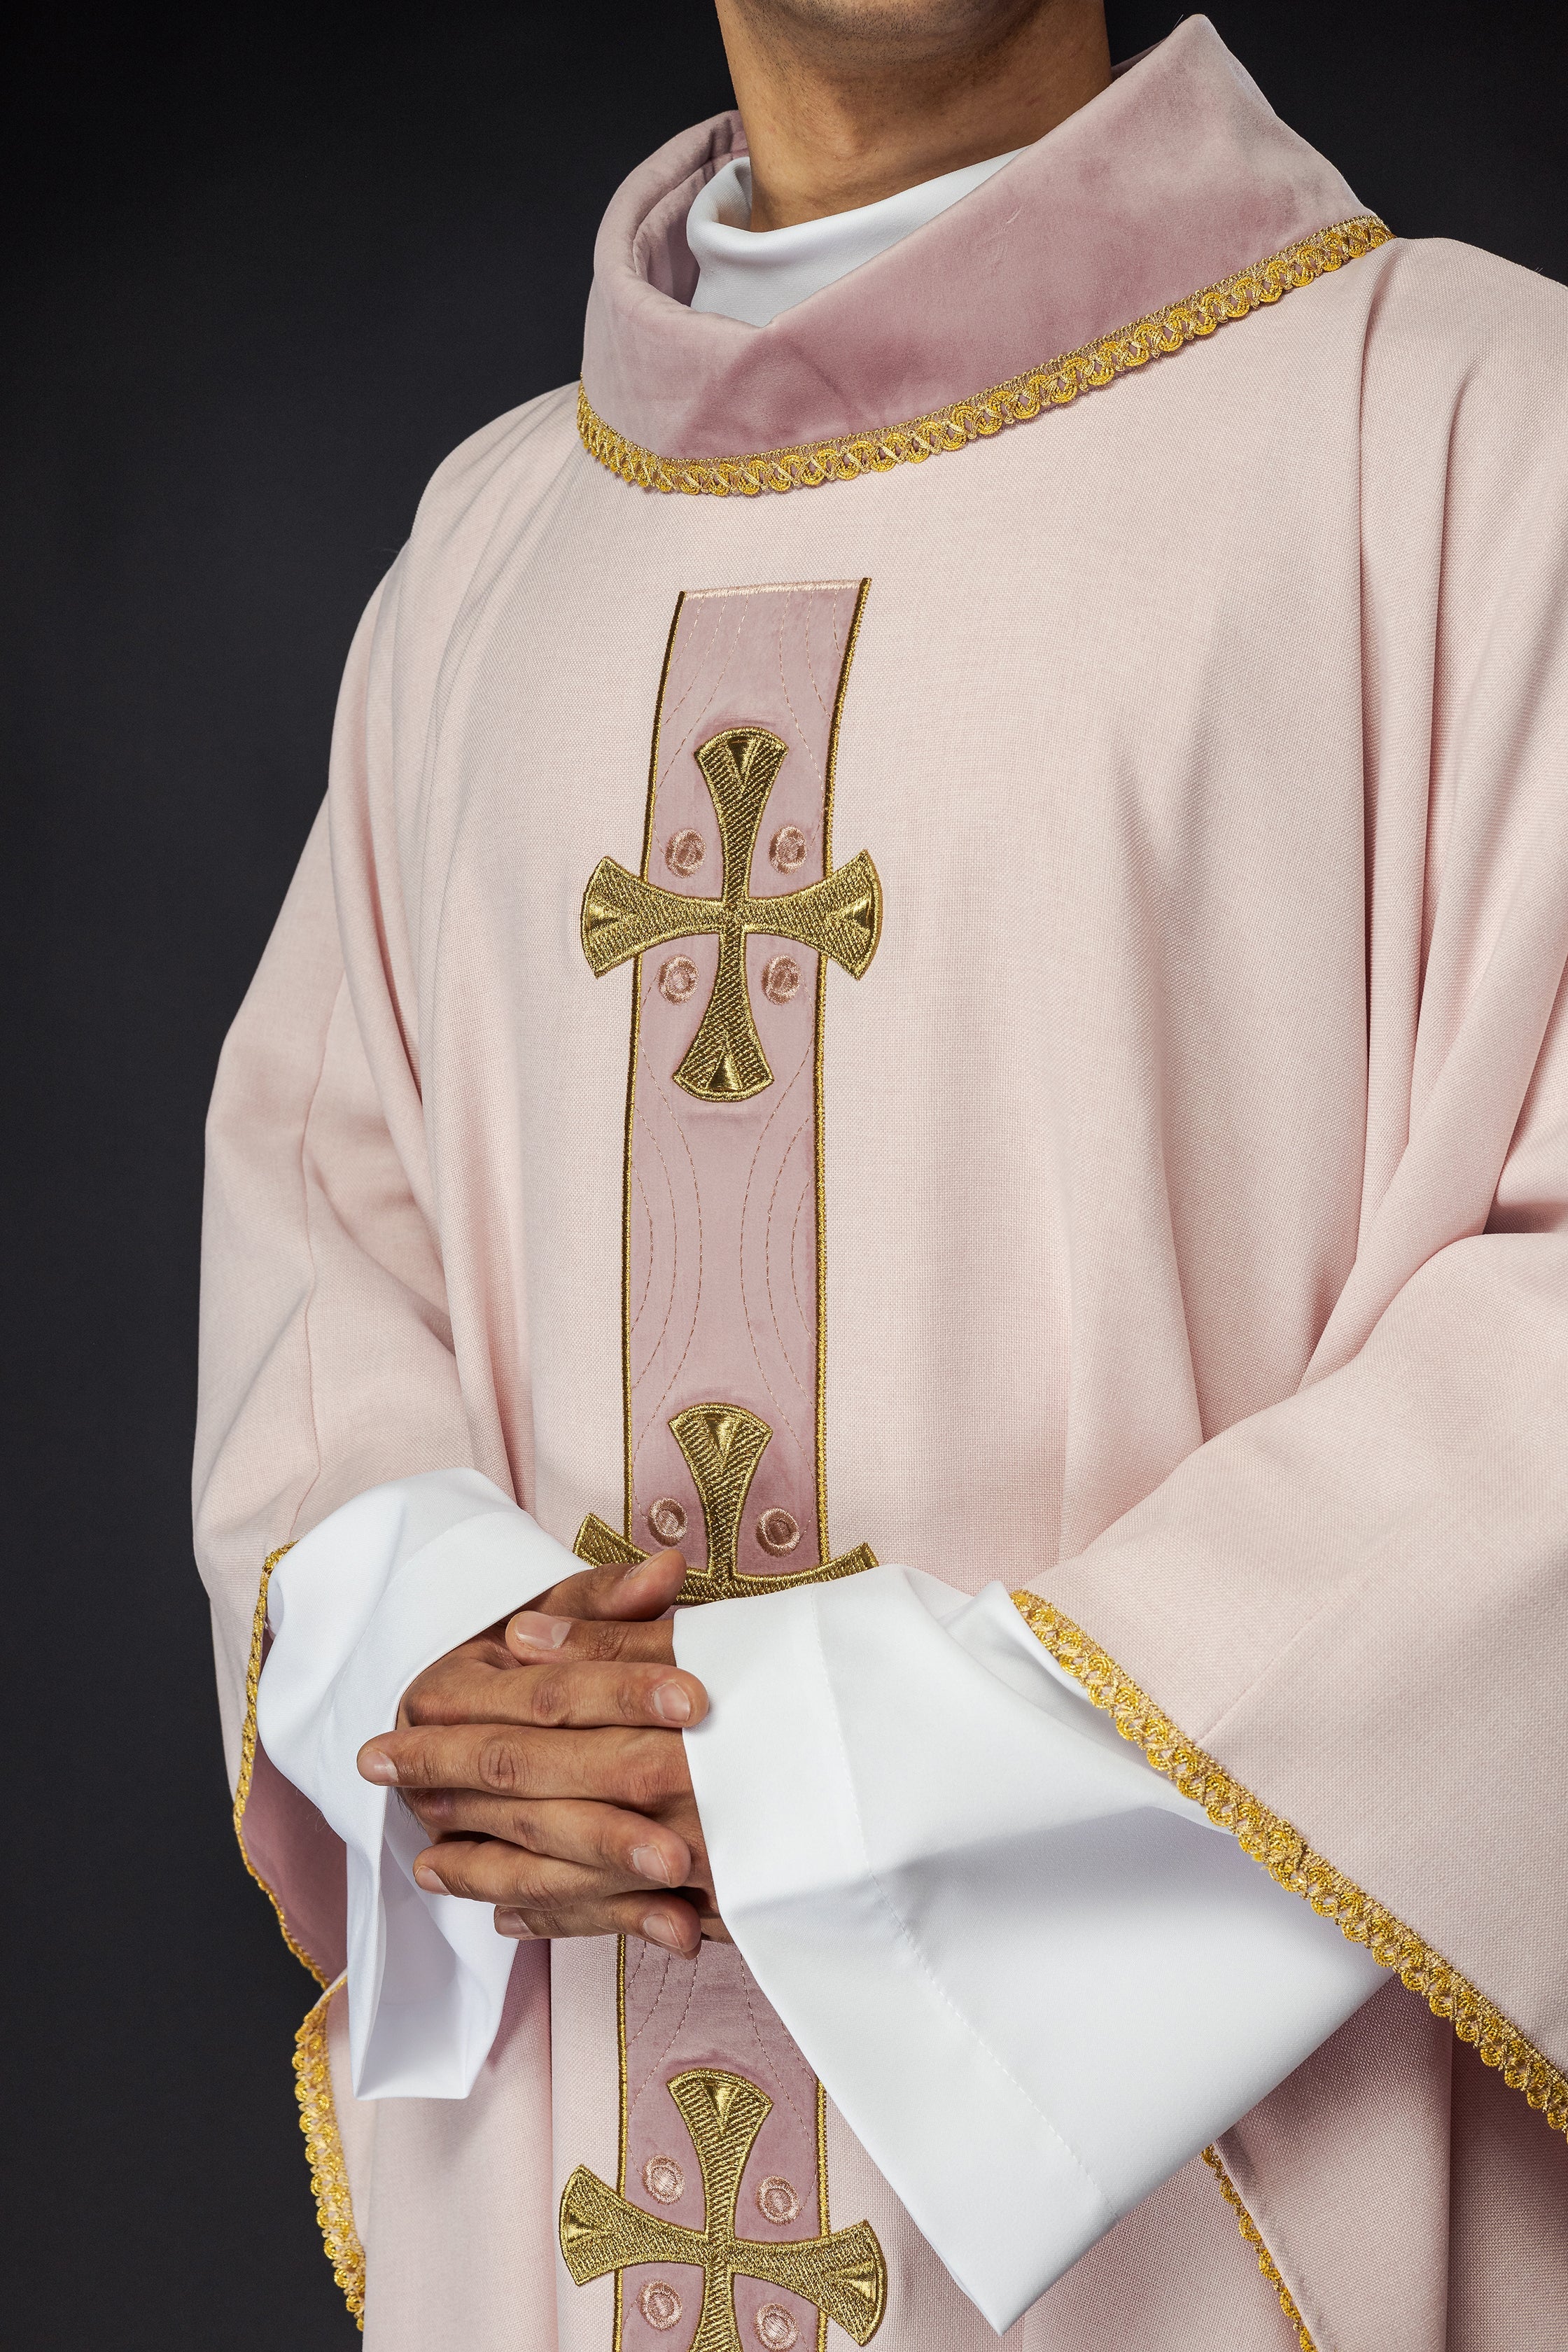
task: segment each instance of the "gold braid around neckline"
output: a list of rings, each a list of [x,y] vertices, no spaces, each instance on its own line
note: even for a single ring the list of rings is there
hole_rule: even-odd
[[[901,424],[733,457],[683,459],[663,457],[627,439],[598,415],[580,384],[576,422],[583,445],[591,457],[629,485],[663,493],[748,497],[847,480],[952,452],[1030,419],[1200,339],[1390,241],[1394,234],[1376,215],[1365,214],[1323,228],[1238,272],[1075,351],[973,395]]]

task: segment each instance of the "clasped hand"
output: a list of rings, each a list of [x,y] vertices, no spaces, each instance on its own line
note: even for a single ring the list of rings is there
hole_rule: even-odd
[[[552,1588],[523,1611],[445,1655],[410,1685],[395,1730],[368,1741],[357,1759],[363,1777],[395,1788],[432,1841],[413,1867],[422,1887],[494,1905],[498,1931],[517,1937],[631,1934],[690,1956],[704,1935],[728,1940],[718,1911],[680,1731],[708,1712],[702,1684],[675,1665],[669,1607],[685,1570],[679,1552],[664,1552],[633,1568],[592,1570]]]

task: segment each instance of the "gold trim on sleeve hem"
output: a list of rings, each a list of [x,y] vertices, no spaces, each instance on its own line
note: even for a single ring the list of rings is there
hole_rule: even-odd
[[[1212,2146],[1202,2150],[1203,2158],[1215,2173],[1222,2194],[1236,2212],[1241,2236],[1257,2252],[1258,2270],[1276,2292],[1284,2315],[1295,2329],[1300,2352],[1316,2352],[1313,2338],[1252,2217],[1247,2210],[1215,2149]]]
[[[1568,2133],[1568,2080],[1490,2000],[1405,1924],[1311,1848],[1294,1827],[1251,1795],[1210,1755],[1187,1738],[1090,1637],[1051,1604],[1025,1589],[1012,1593],[1014,1603],[1051,1656],[1079,1681],[1095,1705],[1110,1715],[1121,1736],[1140,1746],[1151,1764],[1237,1840],[1278,1882],[1336,1923],[1348,1939],[1364,1945],[1379,1965],[1397,1973],[1407,1989],[1425,1997],[1433,2013],[1452,2022],[1455,2032],[1559,2132]]]
[[[365,2259],[354,2222],[349,2182],[337,2123],[328,2051],[327,2019],[331,2000],[346,1982],[346,1973],[331,1982],[290,1933],[280,1899],[252,1863],[244,1836],[243,1819],[252,1783],[257,1748],[257,1702],[266,1627],[269,1579],[278,1563],[293,1546],[287,1542],[270,1553],[264,1563],[253,1622],[246,1685],[246,1708],[233,1809],[234,1830],[245,1867],[271,1904],[288,1948],[324,1990],[298,2031],[293,2063],[301,2129],[306,2138],[319,2224],[334,2276],[360,2328],[363,2328]]]
[[[577,424],[584,448],[600,464],[632,486],[663,493],[752,496],[846,480],[953,451],[1071,401],[1156,358],[1168,355],[1390,241],[1393,234],[1377,215],[1367,214],[1331,226],[1194,294],[1052,361],[945,407],[891,426],[731,457],[683,459],[658,455],[624,437],[595,412],[584,386],[579,388]]]
[[[326,1975],[291,1934],[280,1897],[257,1869],[249,1854],[242,1823],[253,1779],[257,1744],[257,1701],[267,1621],[267,1601],[271,1572],[293,1545],[286,1543],[271,1552],[264,1562],[253,1622],[246,1685],[246,1707],[241,1738],[240,1760],[233,1803],[233,1829],[246,1869],[273,1906],[281,1934],[290,1952],[323,1988],[329,1983]]]
[[[360,2329],[363,2330],[366,2261],[354,2221],[350,2183],[337,2121],[329,2056],[328,2013],[331,2000],[346,1981],[341,1976],[322,1995],[298,2029],[293,2063],[301,2128],[306,2139],[319,2224],[335,2280]]]

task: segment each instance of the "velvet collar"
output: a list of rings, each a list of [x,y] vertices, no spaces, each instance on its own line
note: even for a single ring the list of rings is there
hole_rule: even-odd
[[[844,436],[872,435],[1005,383],[1361,213],[1342,175],[1279,120],[1205,16],[1194,16],[1119,73],[1110,87],[968,196],[876,258],[760,327],[688,308],[697,275],[683,226],[695,192],[745,143],[739,115],[727,112],[671,140],[624,183],[608,207],[596,243],[583,367],[584,398],[616,438],[671,459],[720,459]]]

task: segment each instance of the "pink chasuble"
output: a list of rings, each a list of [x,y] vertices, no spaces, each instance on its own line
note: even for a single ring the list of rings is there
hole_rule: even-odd
[[[366,1489],[423,1471],[471,1466],[588,1559],[681,1545],[691,1604],[900,1560],[972,1593],[1001,1576],[1057,1660],[1298,1895],[1338,1918],[1397,1973],[1312,2059],[1111,2229],[1006,2334],[1014,2352],[1503,2351],[1548,2341],[1568,2300],[1568,2016],[1561,1963],[1568,1177],[1568,834],[1563,813],[1565,304],[1555,288],[1461,247],[1393,241],[1194,18],[950,212],[763,329],[691,311],[686,207],[742,138],[731,116],[675,139],[616,194],[599,240],[582,381],[479,433],[441,469],[350,657],[328,802],[221,1067],[211,1122],[197,1515],[247,1857],[324,1982],[343,1965],[342,1847],[254,1742],[261,1563]],[[993,2343],[730,1947],[698,1960],[567,1940],[518,1951],[499,2032],[467,2099],[353,2097],[342,1994],[327,1992],[301,2035],[300,2095],[328,2252],[376,2352],[784,2352],[797,2343],[969,2352]]]

